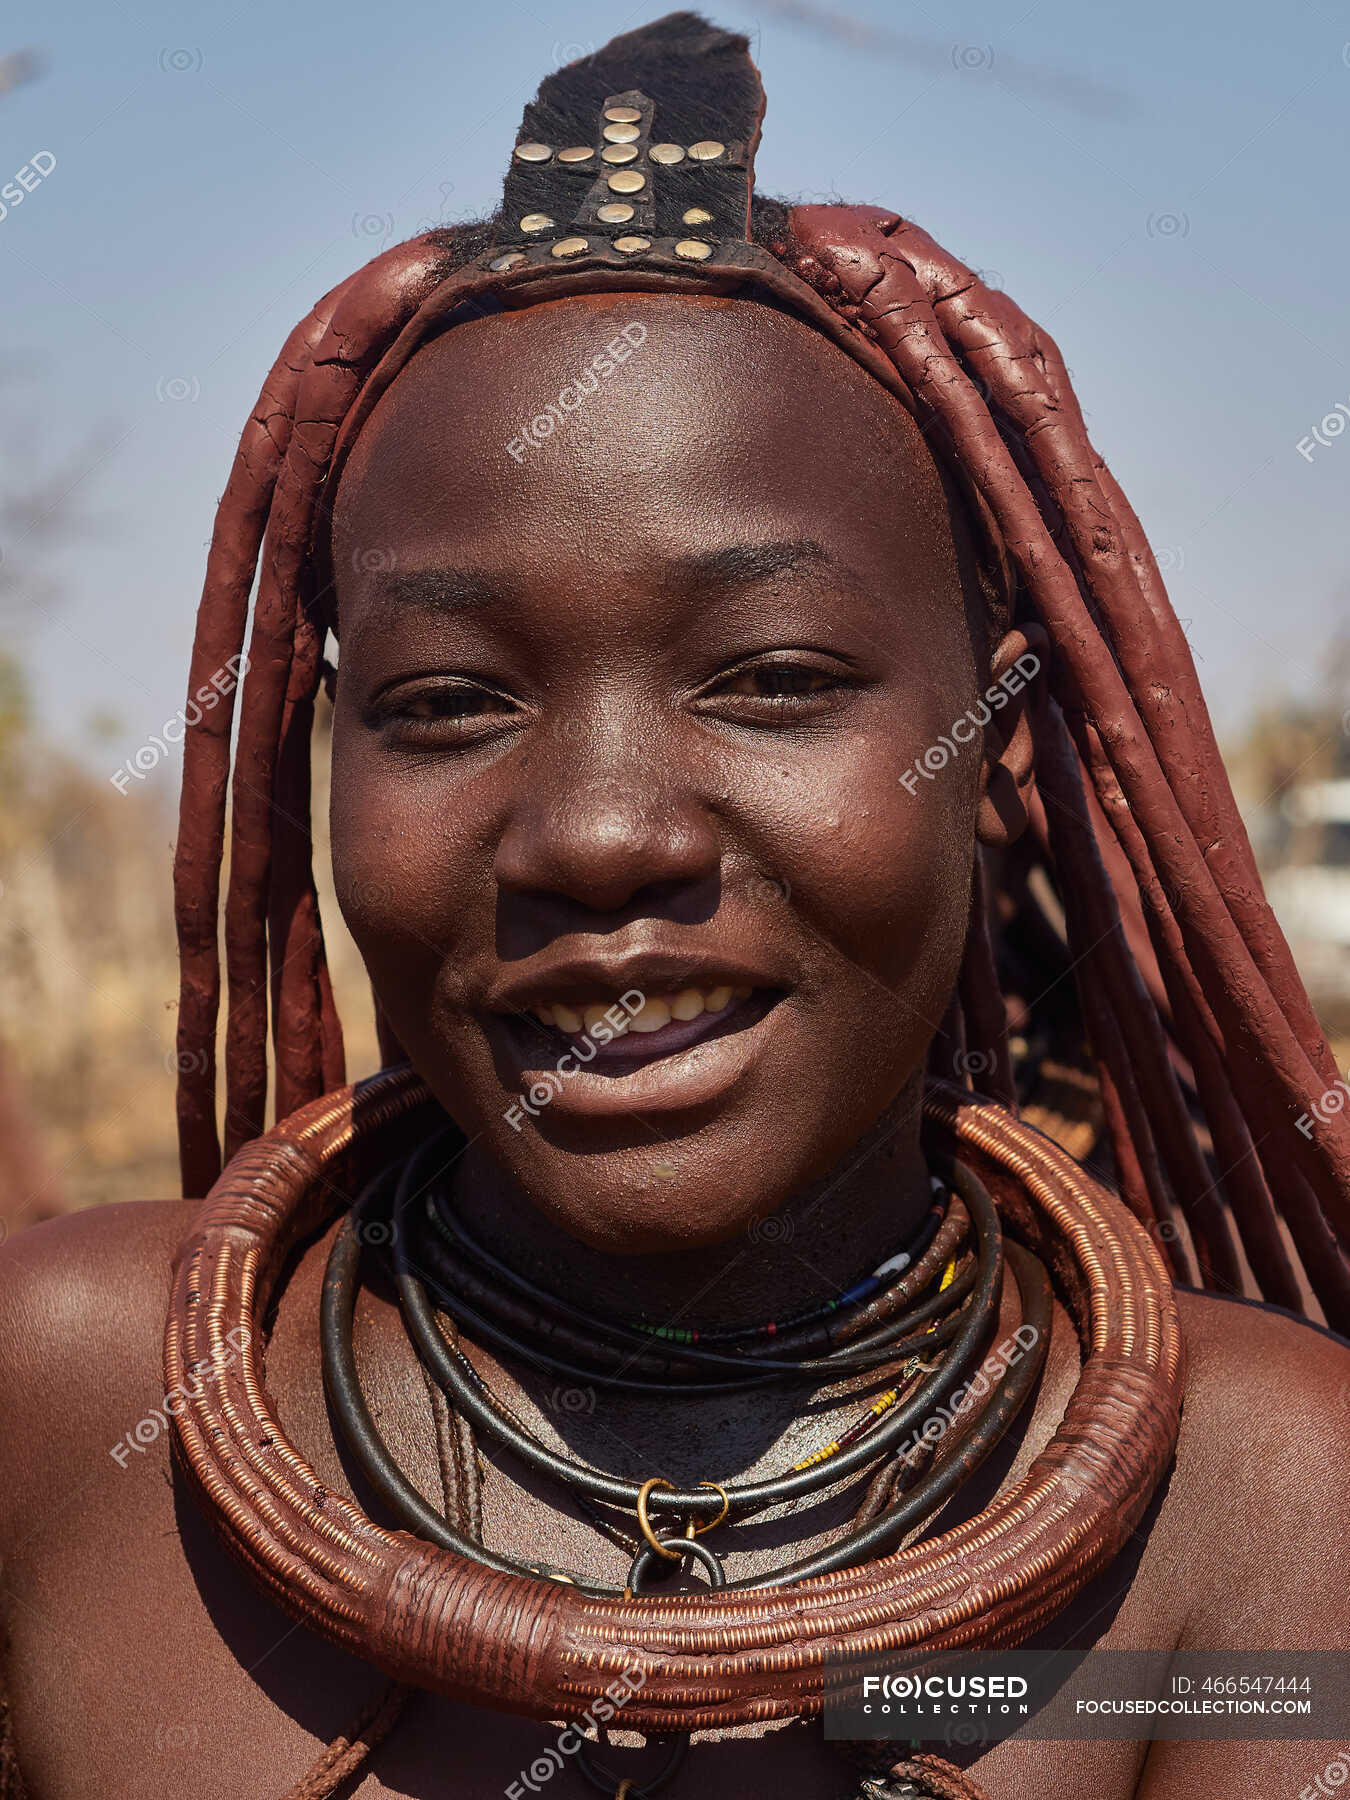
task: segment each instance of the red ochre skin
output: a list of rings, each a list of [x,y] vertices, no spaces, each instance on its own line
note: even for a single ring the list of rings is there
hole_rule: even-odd
[[[787,1311],[832,1291],[887,1247],[926,1201],[915,1136],[917,1072],[960,962],[971,846],[1017,829],[1027,736],[1015,726],[911,798],[897,776],[1026,645],[1019,637],[985,649],[968,631],[947,505],[925,450],[889,398],[799,323],[742,302],[609,298],[558,302],[460,327],[419,354],[379,406],[342,479],[334,541],[342,631],[332,835],[342,901],[399,1036],[476,1141],[459,1169],[460,1202],[498,1249],[583,1303],[738,1321]],[[160,1352],[170,1259],[196,1209],[183,1203],[107,1209],[35,1229],[7,1245],[0,1333],[0,1547],[15,1732],[33,1800],[139,1795],[262,1800],[285,1792],[382,1686],[376,1673],[293,1626],[238,1574],[170,1473],[165,1435],[119,1462],[110,1452],[162,1403]],[[1344,1484],[1350,1353],[1294,1321],[1183,1294],[1189,1377],[1176,1467],[1129,1556],[1081,1597],[1063,1631],[1108,1647],[1346,1645]],[[782,993],[723,1087],[693,1104],[593,1119],[555,1105],[517,1133],[502,1115],[520,1088],[498,1017],[538,979],[559,999],[591,995],[574,963],[626,954],[735,964]],[[676,1480],[775,1469],[830,1437],[851,1408],[837,1393],[820,1399],[561,1403],[547,1383],[512,1396],[579,1457]],[[1078,1800],[1298,1793],[1334,1755],[1335,1745],[1002,1746],[973,1768],[991,1794]],[[417,1696],[357,1792],[496,1800],[557,1730]],[[303,1255],[280,1303],[266,1374],[284,1427],[327,1482],[374,1506],[336,1449],[320,1390],[316,1312],[326,1239]],[[792,1800],[845,1800],[857,1782],[813,1730],[789,1727],[699,1743],[670,1797],[777,1792]],[[374,1290],[357,1307],[357,1352],[381,1428],[424,1493],[439,1493],[427,1393],[388,1295]],[[614,1577],[623,1559],[546,1490],[489,1456],[484,1506],[494,1547]],[[1078,1368],[1071,1327],[1061,1313],[1035,1413],[960,1506],[976,1511],[1048,1440]],[[512,458],[506,444],[624,323],[645,324],[643,345],[554,437]],[[857,1491],[743,1535],[732,1576],[798,1555],[849,1517]],[[477,576],[441,594],[475,606],[378,605],[376,579],[452,566]],[[803,539],[825,549],[771,575],[740,551],[691,571],[689,557]],[[758,669],[787,662],[809,698],[775,712]],[[583,1791],[571,1771],[555,1777],[558,1798]]]

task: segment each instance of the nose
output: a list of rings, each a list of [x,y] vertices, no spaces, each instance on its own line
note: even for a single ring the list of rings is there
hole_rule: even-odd
[[[536,765],[525,775],[525,785],[499,842],[494,871],[502,896],[531,896],[607,914],[624,913],[647,905],[666,913],[685,910],[699,889],[716,886],[722,849],[715,821],[670,762],[658,767],[648,755],[633,757],[631,740],[599,767],[593,758],[544,773]]]

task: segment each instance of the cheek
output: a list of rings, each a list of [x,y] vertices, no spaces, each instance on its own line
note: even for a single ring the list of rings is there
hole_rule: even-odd
[[[923,727],[859,734],[783,784],[785,805],[777,836],[782,853],[778,866],[799,919],[836,953],[850,989],[871,987],[873,1004],[882,1005],[917,981],[926,992],[936,986],[944,1007],[964,945],[980,768],[977,749],[910,791],[899,777],[911,765],[902,746],[911,738],[922,749]]]
[[[876,969],[893,988],[911,975],[952,965],[964,945],[975,827],[977,768],[973,765],[918,795],[896,786],[868,810],[866,843],[861,852],[857,892],[869,922],[879,931]]]
[[[345,921],[379,986],[383,972],[395,977],[401,998],[428,989],[408,987],[409,978],[441,967],[453,954],[465,908],[474,901],[473,821],[459,795],[452,805],[430,771],[420,780],[406,769],[396,772],[359,726],[346,727],[335,717],[330,823],[335,893]]]
[[[811,942],[811,989],[801,1016],[808,1028],[811,1080],[801,1099],[816,1138],[807,1175],[814,1176],[879,1116],[919,1070],[955,989],[966,939],[979,763],[952,767],[913,796],[898,782],[896,739],[855,741],[845,779],[832,780],[803,795],[792,855],[781,866],[800,934]]]

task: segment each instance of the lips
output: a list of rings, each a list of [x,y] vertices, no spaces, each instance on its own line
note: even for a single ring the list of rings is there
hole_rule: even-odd
[[[698,969],[688,958],[648,958],[556,967],[531,984],[513,984],[511,1011],[494,1009],[485,1020],[490,1040],[525,1093],[547,1093],[549,1107],[581,1116],[685,1108],[713,1102],[745,1074],[763,1044],[766,1017],[785,996],[786,984],[743,978],[752,972],[740,966]]]

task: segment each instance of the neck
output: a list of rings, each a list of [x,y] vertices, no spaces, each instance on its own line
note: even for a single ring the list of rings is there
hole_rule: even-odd
[[[496,1257],[543,1288],[583,1310],[670,1325],[722,1329],[782,1319],[833,1298],[912,1240],[931,1207],[930,1181],[919,1143],[921,1088],[917,1082],[831,1170],[732,1242],[654,1254],[624,1255],[592,1249],[543,1216],[498,1167],[473,1148],[462,1159],[455,1178],[453,1204],[468,1230]]]

